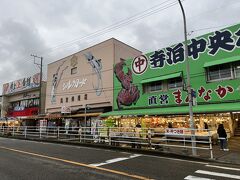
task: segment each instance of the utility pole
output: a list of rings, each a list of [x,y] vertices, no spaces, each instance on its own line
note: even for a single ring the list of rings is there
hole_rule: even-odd
[[[43,57],[40,57],[36,55],[31,54],[32,57],[33,55],[34,59],[34,64],[38,65],[39,67],[40,65],[40,84],[39,99],[39,113],[37,114],[42,114],[42,73],[43,61]],[[35,61],[35,58],[39,58],[40,60],[40,64]]]
[[[183,17],[184,25],[184,35],[185,53],[186,70],[187,74],[187,90],[189,102],[189,108],[190,124],[191,132],[192,150],[192,155],[195,156],[197,155],[196,148],[196,143],[195,130],[194,132],[195,127],[195,123],[193,117],[193,102],[191,86],[190,77],[190,68],[188,56],[187,36],[187,30],[186,19],[184,9],[182,5],[181,0],[178,0],[179,4],[180,5]]]

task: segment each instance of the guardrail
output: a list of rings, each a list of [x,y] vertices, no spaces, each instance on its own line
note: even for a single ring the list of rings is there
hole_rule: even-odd
[[[69,141],[87,143],[93,143],[106,144],[112,146],[116,146],[136,148],[150,149],[155,150],[162,150],[170,148],[180,149],[183,152],[189,149],[195,148],[199,150],[204,150],[209,151],[210,158],[212,159],[213,157],[212,141],[215,139],[213,134],[210,130],[202,129],[187,129],[171,128],[163,129],[153,128],[113,127],[112,128],[106,127],[85,127],[75,128],[55,127],[21,126],[16,127],[0,127],[0,135],[5,136],[16,136],[24,138],[43,139],[50,139],[62,141]],[[192,142],[196,142],[196,146],[192,147]],[[191,141],[193,136],[195,136],[195,141]]]

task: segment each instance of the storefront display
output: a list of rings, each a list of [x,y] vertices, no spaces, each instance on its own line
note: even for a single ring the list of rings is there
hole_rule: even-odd
[[[147,116],[122,116],[124,117],[118,116],[112,116],[108,117],[105,121],[106,126],[113,127],[120,127],[127,129],[136,127],[136,125],[140,123],[142,128],[151,128],[155,129],[155,131],[164,133],[166,128],[190,128],[189,125],[189,116],[187,115],[167,116],[149,116],[145,115]],[[219,124],[223,124],[226,130],[229,134],[233,133],[232,124],[231,114],[229,113],[217,113],[215,114],[196,114],[194,115],[195,125],[195,129],[199,129],[199,133],[202,129],[202,131],[207,128],[208,129],[215,132],[217,129]],[[109,123],[111,120],[111,124]]]
[[[16,119],[10,119],[8,120],[0,120],[0,127],[6,126],[10,127],[19,126],[22,124],[22,120]]]

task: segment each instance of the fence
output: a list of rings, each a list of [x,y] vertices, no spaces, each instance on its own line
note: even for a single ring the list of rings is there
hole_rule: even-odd
[[[66,129],[65,127],[43,127],[19,126],[17,127],[0,127],[0,135],[5,136],[15,136],[24,138],[39,139],[49,139],[61,141],[68,141],[84,143],[93,143],[104,144],[112,146],[117,146],[134,148],[138,148],[156,150],[162,150],[177,149],[183,152],[186,152],[190,149],[194,148],[198,150],[202,150],[206,151],[210,158],[213,158],[212,142],[215,138],[213,132],[209,130],[203,129],[180,129],[170,128],[166,129],[152,128],[145,129],[147,128],[119,127],[111,127],[113,128],[105,127],[90,127],[70,128]],[[194,137],[195,141],[191,138]],[[192,145],[193,142],[195,146]]]

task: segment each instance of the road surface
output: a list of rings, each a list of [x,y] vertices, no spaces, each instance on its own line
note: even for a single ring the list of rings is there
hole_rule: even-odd
[[[131,153],[127,152],[86,147],[40,142],[3,138],[0,138],[0,180],[45,180],[49,179],[54,180],[72,180],[79,179],[83,180],[100,179],[106,180],[115,179],[165,179],[163,180],[171,179],[175,180],[182,179],[197,179],[202,178],[202,180],[213,179],[240,179],[240,167],[235,165],[201,162],[191,161],[182,159],[170,158]]]

